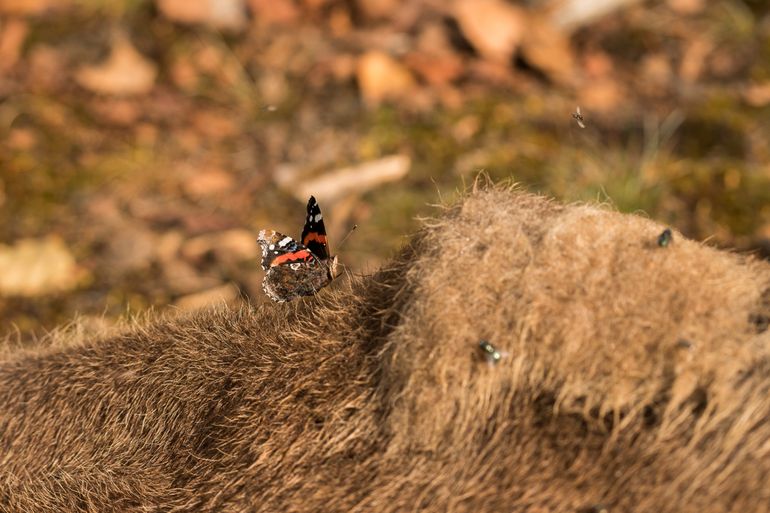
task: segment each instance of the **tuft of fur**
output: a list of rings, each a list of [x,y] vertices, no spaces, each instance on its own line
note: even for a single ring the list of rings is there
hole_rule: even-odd
[[[0,512],[219,512],[583,511],[666,512],[766,511],[770,498],[770,265],[751,258],[719,251],[676,235],[665,249],[656,243],[663,226],[642,218],[585,205],[563,206],[523,192],[492,189],[474,192],[439,219],[430,221],[393,262],[373,276],[354,278],[312,298],[293,303],[234,310],[223,309],[139,325],[106,338],[5,354],[0,365]],[[483,339],[503,355],[493,366],[486,363],[478,348]]]

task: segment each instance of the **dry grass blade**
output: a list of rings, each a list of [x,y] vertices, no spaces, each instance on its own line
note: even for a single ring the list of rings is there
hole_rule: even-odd
[[[408,173],[411,163],[410,157],[403,155],[394,155],[336,170],[311,179],[300,180],[293,175],[287,178],[280,175],[276,177],[279,185],[292,194],[299,200],[305,202],[309,196],[314,195],[326,202],[333,202],[345,196],[352,194],[361,194],[385,183],[396,181],[402,178]]]

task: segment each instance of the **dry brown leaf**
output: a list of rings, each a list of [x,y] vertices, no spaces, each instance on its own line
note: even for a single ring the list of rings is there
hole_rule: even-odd
[[[76,73],[75,78],[79,85],[93,92],[108,95],[117,95],[124,96],[145,94],[152,89],[158,72],[157,65],[137,52],[128,40],[119,36],[115,41],[109,58],[103,63],[92,66],[82,66]]]
[[[742,59],[738,58],[733,49],[721,46],[714,49],[709,59],[709,70],[715,77],[722,78],[733,78],[734,74],[738,73],[741,67]]]
[[[169,230],[159,236],[156,245],[156,257],[159,262],[164,263],[172,263],[176,262],[181,247],[184,240],[184,236],[180,230]]]
[[[144,224],[131,220],[120,220],[105,224],[103,237],[106,247],[105,257],[109,263],[111,271],[120,274],[146,269],[150,266],[156,257],[158,246],[158,237],[156,233],[148,228]]]
[[[191,115],[191,126],[194,128],[209,141],[220,141],[238,134],[239,128],[237,121],[237,116],[232,112],[224,110],[208,110],[198,109]]]
[[[184,191],[191,197],[198,198],[221,194],[232,190],[235,185],[235,181],[232,175],[224,170],[219,168],[209,168],[193,173],[183,184]]]
[[[12,18],[4,21],[0,19],[0,72],[5,72],[11,69],[18,61],[23,43],[29,30],[27,21],[22,19]]]
[[[362,96],[367,105],[375,106],[386,100],[402,98],[414,90],[416,83],[410,72],[400,63],[382,51],[370,51],[359,58],[356,71],[359,88]]]
[[[159,128],[157,125],[147,122],[138,122],[133,127],[136,139],[136,143],[138,147],[152,147],[157,143],[159,134]]]
[[[649,94],[661,94],[665,92],[665,88],[669,85],[673,76],[672,66],[669,58],[664,52],[652,53],[645,56],[642,60],[640,68],[640,72],[643,79],[640,84],[640,88],[644,90]]]
[[[416,50],[423,52],[434,54],[456,53],[449,36],[446,27],[443,23],[433,22],[428,22],[421,27],[414,44]]]
[[[32,90],[50,92],[64,85],[67,77],[66,69],[68,62],[65,52],[53,46],[39,44],[32,47],[27,53],[25,59],[28,64],[28,80],[27,82]]]
[[[515,88],[523,85],[519,77],[516,76],[511,66],[506,63],[484,60],[474,60],[469,62],[466,72],[474,81],[478,81],[485,82],[500,87]]]
[[[612,72],[614,67],[612,59],[610,55],[601,50],[590,50],[582,52],[582,60],[581,67],[586,77],[593,79],[605,77],[609,76]]]
[[[174,302],[174,305],[184,310],[195,310],[209,306],[235,303],[239,296],[239,292],[236,286],[232,283],[228,283],[211,289],[181,297]]]
[[[222,261],[235,260],[246,260],[255,258],[261,255],[261,251],[255,241],[254,234],[248,230],[242,229],[232,229],[220,233],[217,239],[217,246],[216,251]]]
[[[229,217],[215,213],[202,211],[199,209],[191,209],[181,216],[180,220],[185,230],[188,234],[198,234],[226,229],[232,226],[232,222]]]
[[[480,117],[474,114],[469,114],[458,120],[451,128],[451,132],[455,140],[461,143],[467,143],[480,131],[482,124]]]
[[[686,45],[679,68],[679,75],[684,81],[691,82],[695,82],[699,79],[706,64],[707,58],[714,47],[714,42],[709,39],[699,37],[691,40]]]
[[[7,296],[38,296],[72,289],[86,276],[85,272],[78,267],[72,254],[60,239],[55,237],[50,237],[42,239],[23,239],[12,245],[0,245],[0,294]]]
[[[49,10],[66,8],[72,4],[69,0],[0,0],[0,14],[25,15],[34,15],[41,14]]]
[[[363,16],[369,19],[375,19],[386,18],[396,13],[403,2],[400,0],[356,0],[356,5]]]
[[[548,19],[534,15],[530,15],[523,40],[521,44],[521,53],[528,64],[540,70],[557,83],[564,84],[575,84],[577,79],[575,60],[569,40],[566,34],[555,27]]]
[[[196,262],[203,260],[207,254],[214,253],[220,261],[241,261],[255,258],[261,253],[256,242],[256,237],[250,231],[243,229],[231,229],[222,232],[206,234],[194,237],[184,242],[181,248],[181,254],[187,261]]]
[[[528,23],[526,12],[522,9],[508,3],[503,0],[457,0],[454,5],[454,16],[463,34],[483,58],[497,62],[509,63],[523,39]]]
[[[436,86],[442,86],[451,83],[460,77],[465,70],[464,64],[462,60],[458,55],[451,53],[443,53],[439,54],[418,52],[412,52],[406,55],[405,60],[406,64],[422,77],[427,83]]]
[[[166,17],[175,22],[191,24],[205,24],[219,29],[240,30],[244,29],[247,24],[245,0],[157,0],[156,3],[159,11]]]
[[[350,11],[346,7],[338,6],[329,13],[328,24],[331,35],[336,38],[343,38],[348,37],[353,29],[353,22]]]
[[[142,110],[135,100],[123,98],[103,97],[99,97],[89,104],[91,110],[97,119],[106,124],[121,126],[131,126],[135,124],[142,114]]]
[[[8,147],[16,150],[27,151],[31,150],[38,142],[39,133],[37,131],[22,127],[16,127],[11,129],[5,141]]]
[[[596,19],[622,7],[627,7],[642,0],[547,0],[540,8],[540,12],[549,13],[549,17],[552,23],[559,29],[567,32],[571,32],[580,27],[586,25]]]
[[[310,195],[314,195],[327,201],[332,202],[339,198],[355,193],[362,193],[384,183],[395,181],[405,176],[411,165],[411,159],[405,155],[394,155],[331,172],[315,178],[301,179],[299,173],[291,172],[287,169],[284,173],[277,172],[275,176],[276,182],[288,192],[292,194],[299,200],[305,202]]]
[[[221,280],[215,276],[200,273],[195,267],[181,260],[177,259],[172,261],[165,261],[161,263],[162,278],[166,285],[168,291],[175,295],[187,295],[214,288],[221,284]]]
[[[766,83],[754,84],[748,86],[743,89],[742,94],[744,101],[751,106],[756,107],[761,107],[770,104],[770,82],[764,82]]]
[[[296,21],[301,14],[298,8],[292,0],[246,0],[256,22],[262,24],[290,24]]]
[[[333,56],[319,68],[319,72],[324,72],[329,74],[337,82],[349,82],[355,74],[357,61],[355,56],[347,54],[338,54]]]
[[[705,6],[705,0],[667,0],[668,7],[680,14],[694,14],[702,11]]]
[[[257,88],[259,92],[261,101],[268,105],[276,106],[282,104],[286,99],[290,88],[286,76],[279,70],[264,70],[257,82]]]
[[[449,85],[439,88],[436,92],[439,101],[443,108],[449,111],[459,111],[465,104],[467,97],[460,88]]]
[[[617,110],[623,101],[626,93],[621,85],[614,79],[608,77],[593,81],[580,91],[578,103],[586,110],[590,110],[607,114]]]
[[[179,88],[186,91],[194,91],[197,86],[200,77],[198,71],[191,61],[188,55],[185,54],[177,57],[170,65],[170,76],[174,84]]]
[[[333,0],[300,0],[300,2],[307,10],[312,11],[317,11],[323,8]]]

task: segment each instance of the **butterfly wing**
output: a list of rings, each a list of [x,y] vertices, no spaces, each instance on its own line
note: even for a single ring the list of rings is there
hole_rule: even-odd
[[[295,262],[284,265],[275,265],[268,270],[262,283],[263,291],[275,302],[285,302],[303,296],[311,296],[330,283],[331,279],[327,265],[314,258],[309,261]]]
[[[261,265],[264,271],[276,266],[286,264],[311,261],[315,259],[307,247],[297,242],[290,237],[272,230],[261,230],[258,237],[258,242],[262,250],[262,258]]]
[[[274,231],[262,230],[259,234],[258,241],[262,249],[262,268],[267,271],[263,283],[263,290],[273,301],[280,302],[289,301],[297,297],[312,295],[325,286],[333,279],[329,266],[314,255],[308,248],[289,237]]]
[[[305,224],[302,232],[301,239],[303,245],[312,252],[312,254],[321,260],[326,260],[330,258],[327,242],[327,237],[324,223],[320,208],[315,198],[311,196],[307,204],[307,214]]]

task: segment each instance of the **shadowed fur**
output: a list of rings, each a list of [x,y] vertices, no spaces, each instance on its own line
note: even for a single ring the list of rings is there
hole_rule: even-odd
[[[676,234],[668,247],[658,247],[657,238],[664,227],[646,219],[582,205],[562,206],[523,192],[496,189],[474,192],[440,219],[430,221],[391,264],[370,277],[352,279],[309,299],[237,310],[224,309],[140,325],[108,337],[4,354],[0,369],[0,512],[120,511],[209,512],[585,511],[664,512],[766,511],[770,498],[770,334],[770,265],[706,247]],[[490,367],[478,351],[483,339],[506,356]]]

